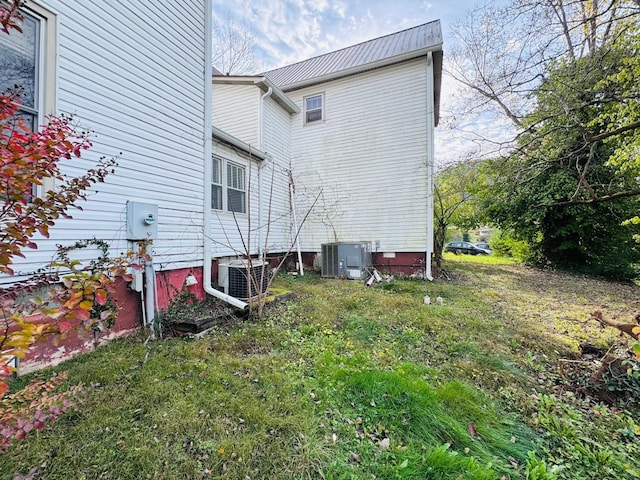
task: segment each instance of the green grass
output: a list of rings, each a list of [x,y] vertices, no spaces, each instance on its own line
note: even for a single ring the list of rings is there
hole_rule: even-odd
[[[598,309],[617,315],[634,308],[639,287],[530,269],[492,257],[444,256],[451,280],[397,280],[368,288],[358,282],[321,279],[316,275],[278,278],[277,287],[297,292],[293,302],[271,305],[263,320],[226,320],[201,339],[172,339],[148,343],[144,337],[124,338],[56,368],[69,371],[69,384],[85,384],[84,402],[42,432],[35,432],[0,455],[0,479],[10,479],[34,469],[33,479],[332,479],[525,479],[638,478],[638,407],[632,401],[607,407],[581,391],[580,378],[589,377],[591,365],[581,363],[579,344],[586,342],[606,348],[621,339],[589,320],[589,312]],[[443,297],[443,304],[424,305],[423,296]],[[566,366],[584,365],[585,377],[577,377]]]

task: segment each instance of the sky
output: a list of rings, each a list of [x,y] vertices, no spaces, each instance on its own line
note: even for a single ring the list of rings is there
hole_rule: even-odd
[[[253,29],[258,47],[258,56],[263,59],[265,70],[282,66],[431,21],[440,19],[445,37],[449,25],[476,3],[470,0],[272,0],[255,1],[242,0],[213,0],[214,16],[222,18],[229,14],[238,23],[245,22]]]
[[[463,19],[467,11],[478,5],[485,4],[486,0],[264,0],[260,1],[240,0],[213,0],[214,18],[221,20],[230,17],[237,23],[244,23],[254,32],[257,48],[256,53],[262,63],[261,70],[265,71],[309,58],[418,25],[435,20],[440,20],[444,39],[444,60],[446,64],[447,44],[452,38],[450,30],[455,21]],[[443,121],[459,88],[451,79],[445,76],[442,87],[441,112],[441,126],[436,129],[436,159],[441,163],[447,163],[462,158],[476,146],[452,134]],[[477,119],[469,119],[468,127],[472,128]],[[496,128],[496,135],[500,132],[500,125],[488,128]]]

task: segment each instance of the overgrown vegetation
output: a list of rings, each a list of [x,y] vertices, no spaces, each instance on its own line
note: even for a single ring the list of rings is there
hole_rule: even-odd
[[[474,259],[444,255],[451,280],[431,283],[402,279],[368,289],[358,282],[321,279],[315,276],[277,278],[278,286],[297,292],[296,300],[268,307],[263,320],[238,319],[221,321],[203,338],[146,342],[146,338],[123,339],[65,364],[69,384],[85,384],[85,399],[79,410],[65,413],[55,425],[11,446],[0,458],[0,478],[97,478],[352,479],[607,479],[638,478],[638,400],[633,367],[626,383],[615,381],[616,395],[602,396],[597,390],[613,385],[607,375],[600,376],[598,385],[588,383],[607,350],[625,340],[589,318],[595,308],[613,317],[635,307],[639,287],[500,263],[495,257]],[[443,297],[443,304],[424,304],[423,296]],[[17,390],[27,379],[21,379],[11,387]],[[625,367],[638,364],[629,356]],[[615,370],[619,380],[626,370]],[[35,376],[48,379],[50,371]]]
[[[640,164],[638,158],[640,119],[638,82],[634,80],[640,73],[640,32],[639,28],[640,3],[635,0],[590,1],[510,0],[499,3],[489,2],[468,12],[466,18],[453,26],[453,50],[445,67],[465,88],[452,110],[462,138],[473,137],[475,150],[453,161],[467,160],[453,170],[478,172],[469,186],[464,184],[464,200],[463,219],[452,217],[452,224],[468,222],[479,212],[485,216],[479,222],[499,227],[519,248],[516,254],[537,265],[621,279],[637,278],[640,252],[637,241]],[[514,128],[510,133],[502,129],[502,143],[490,129],[463,130],[472,118],[481,118],[480,113],[502,119]]]

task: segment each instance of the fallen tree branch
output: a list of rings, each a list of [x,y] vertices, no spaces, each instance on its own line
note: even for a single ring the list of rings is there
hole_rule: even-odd
[[[605,317],[601,311],[594,311],[591,316],[605,326],[609,326],[615,328],[631,337],[636,340],[640,340],[640,325],[638,322],[640,315],[638,314],[634,317],[635,323],[626,323],[611,319]]]

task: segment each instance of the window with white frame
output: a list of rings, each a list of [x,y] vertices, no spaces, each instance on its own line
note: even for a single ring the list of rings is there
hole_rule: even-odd
[[[304,106],[305,124],[324,120],[324,94],[319,94],[304,98]]]
[[[246,174],[246,167],[220,157],[213,156],[212,191],[212,209],[219,210],[235,213],[246,213],[247,209]],[[222,174],[226,171],[226,175]]]
[[[212,209],[217,210],[223,210],[223,176],[222,174],[223,160],[214,156],[213,158],[212,189]]]
[[[23,18],[19,23],[21,31],[12,29],[9,34],[0,33],[0,92],[3,93],[10,89],[18,88],[20,99],[19,115],[28,127],[34,131],[44,122],[46,113],[55,113],[56,71],[56,21],[54,13],[38,5],[36,1],[31,1],[19,12]],[[54,178],[44,179],[42,187],[33,186],[33,195],[37,196],[46,191],[54,188]]]
[[[21,32],[16,30],[11,30],[9,34],[4,33],[0,35],[0,93],[19,85],[21,92],[21,102],[20,113],[27,124],[34,130],[44,121],[44,114],[55,112],[55,55],[56,29],[55,14],[41,7],[35,2],[29,2],[28,7],[20,11],[23,19],[20,23]]]
[[[245,167],[231,162],[227,162],[227,210],[236,213],[246,213],[246,198],[245,175]]]

